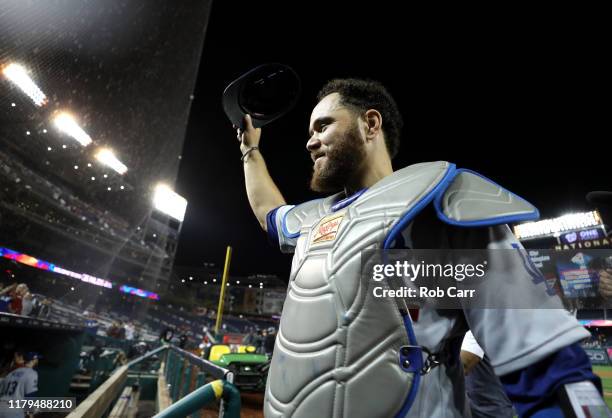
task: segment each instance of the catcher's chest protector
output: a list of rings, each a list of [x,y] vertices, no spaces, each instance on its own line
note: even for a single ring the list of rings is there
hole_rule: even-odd
[[[350,205],[335,211],[333,206],[338,198],[332,197],[300,205],[289,212],[283,222],[283,234],[298,235],[287,294],[266,388],[264,412],[266,417],[322,418],[331,417],[359,418],[392,417],[406,412],[414,374],[403,369],[400,363],[399,347],[410,344],[404,321],[395,302],[387,298],[373,298],[371,280],[361,278],[361,250],[383,248],[385,240],[393,227],[400,228],[429,202],[437,188],[441,188],[453,166],[445,161],[412,165],[385,178],[369,189]]]

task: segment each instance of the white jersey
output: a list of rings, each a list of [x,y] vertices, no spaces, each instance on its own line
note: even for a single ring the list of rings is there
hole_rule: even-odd
[[[24,417],[24,412],[21,410],[8,410],[9,400],[21,400],[25,399],[27,395],[38,391],[38,373],[30,367],[21,367],[9,373],[0,383],[0,418],[11,418]]]

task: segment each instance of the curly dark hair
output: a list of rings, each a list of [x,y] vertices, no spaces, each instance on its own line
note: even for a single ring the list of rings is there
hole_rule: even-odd
[[[391,158],[394,158],[399,150],[401,130],[403,126],[403,120],[395,101],[385,87],[379,82],[373,80],[352,78],[334,79],[326,83],[321,89],[317,95],[317,101],[322,100],[326,96],[333,93],[339,93],[340,97],[340,103],[359,113],[365,112],[369,109],[374,109],[380,112],[383,121],[382,128],[384,134],[387,150]]]

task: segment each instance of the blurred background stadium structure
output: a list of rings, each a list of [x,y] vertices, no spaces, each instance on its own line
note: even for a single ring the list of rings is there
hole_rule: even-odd
[[[2,245],[75,271],[135,286],[145,284],[153,291],[165,291],[168,285],[182,220],[159,211],[153,203],[155,188],[160,182],[173,188],[176,181],[209,9],[209,2],[188,2],[178,5],[155,1],[138,4],[118,1],[101,3],[65,1],[45,2],[16,2],[4,1],[0,18],[0,60],[3,76],[0,85],[0,212],[2,227]]]

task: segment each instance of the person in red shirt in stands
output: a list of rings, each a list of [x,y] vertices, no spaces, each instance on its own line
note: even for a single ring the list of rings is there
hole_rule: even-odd
[[[22,315],[23,303],[23,297],[30,291],[25,283],[20,283],[14,290],[11,295],[11,300],[9,306],[9,312],[18,315]]]

